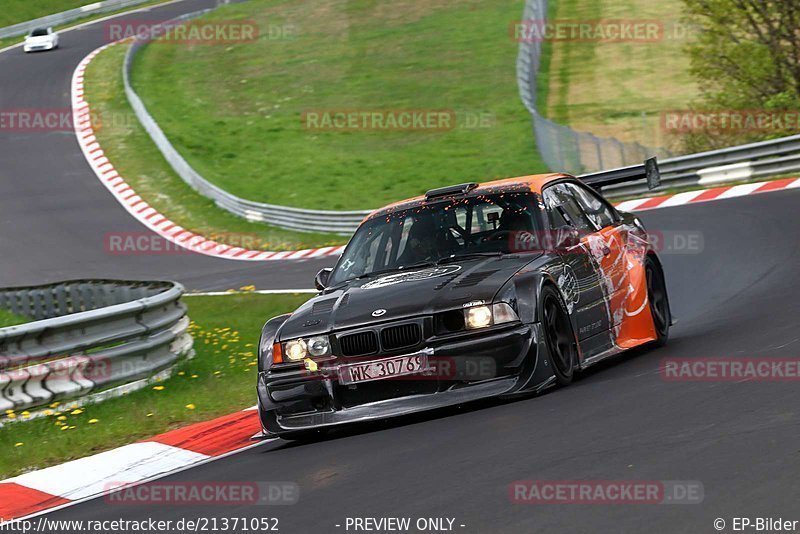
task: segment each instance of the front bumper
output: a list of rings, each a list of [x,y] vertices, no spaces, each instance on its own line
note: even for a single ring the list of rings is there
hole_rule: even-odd
[[[45,51],[51,50],[55,47],[53,43],[46,43],[48,44],[32,45],[23,45],[24,52],[28,52]]]
[[[470,333],[430,341],[425,348],[438,371],[427,375],[410,375],[348,385],[339,382],[339,365],[353,362],[344,359],[322,364],[316,373],[303,370],[260,372],[257,388],[262,425],[266,433],[278,435],[286,432],[319,428],[404,415],[415,412],[459,404],[483,398],[510,394],[523,390],[534,390],[548,385],[552,375],[542,340],[539,324],[515,324],[488,332]]]

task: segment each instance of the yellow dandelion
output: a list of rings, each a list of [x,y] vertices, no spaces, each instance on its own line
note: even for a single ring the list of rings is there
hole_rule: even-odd
[[[155,386],[151,389],[158,391],[161,391],[165,389],[165,386],[157,385],[159,386]]]
[[[194,410],[196,408],[195,404],[191,404],[191,403],[185,406],[186,409],[190,410]]]
[[[57,420],[61,421],[65,421],[67,418],[66,416],[62,415],[58,417],[57,416]]]
[[[194,374],[190,377],[193,379],[197,379],[199,376],[196,374]]]
[[[7,416],[8,419],[16,419],[17,415],[13,413],[9,413]]]
[[[54,402],[49,405],[50,408],[57,408],[60,404],[60,402]]]
[[[146,414],[146,417],[153,417],[154,414],[153,413],[150,413]]]
[[[15,443],[14,447],[20,447],[24,445],[24,442],[19,442]]]
[[[185,374],[185,372],[183,371],[181,371],[177,374],[180,376],[184,376]]]
[[[92,419],[88,421],[88,424],[95,424],[99,422],[99,420],[97,419]]]
[[[79,415],[83,413],[83,410],[81,409],[76,409],[69,413],[72,415]]]

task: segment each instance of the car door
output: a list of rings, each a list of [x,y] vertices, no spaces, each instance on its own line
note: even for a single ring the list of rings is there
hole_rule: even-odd
[[[560,288],[566,304],[573,318],[573,325],[579,340],[585,340],[609,330],[611,326],[604,290],[601,284],[599,266],[590,253],[586,239],[598,230],[583,211],[566,182],[560,182],[545,188],[542,193],[550,229],[551,239],[556,245],[555,249],[561,258],[563,266],[562,272],[553,274]],[[588,357],[593,352],[607,348],[606,343],[582,345],[583,353]],[[565,244],[562,237],[571,233],[575,237]]]
[[[572,193],[589,221],[596,230],[585,237],[585,242],[598,269],[604,294],[607,301],[611,318],[611,326],[618,327],[624,319],[625,305],[629,291],[628,268],[625,245],[627,238],[620,218],[612,208],[593,191],[582,184],[570,182],[565,185]]]
[[[594,191],[582,184],[572,184],[571,186],[576,198],[588,215],[599,228],[598,236],[602,239],[595,248],[608,247],[609,253],[601,258],[600,267],[607,291],[610,312],[612,319],[611,340],[614,347],[622,349],[637,346],[654,338],[655,334],[649,305],[644,260],[648,245],[648,236],[641,228],[633,224],[626,223],[612,207]]]

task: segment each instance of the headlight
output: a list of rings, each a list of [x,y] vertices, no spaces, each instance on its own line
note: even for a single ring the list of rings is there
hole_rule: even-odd
[[[302,338],[289,340],[277,346],[282,348],[282,361],[287,362],[299,362],[310,357],[321,357],[331,355],[331,348],[328,336],[315,336],[310,338]]]
[[[465,320],[467,328],[472,329],[486,327],[492,325],[492,309],[488,306],[483,305],[469,308],[466,311],[466,315]]]
[[[308,352],[311,356],[318,357],[328,355],[330,352],[330,344],[328,338],[325,336],[317,336],[309,339],[307,343]]]
[[[500,302],[490,306],[484,305],[470,307],[465,310],[465,324],[468,329],[475,329],[487,327],[493,325],[517,321],[518,317],[514,310],[508,303]]]
[[[284,346],[286,358],[290,361],[298,362],[304,359],[308,353],[306,341],[302,339],[297,339],[286,342]]]

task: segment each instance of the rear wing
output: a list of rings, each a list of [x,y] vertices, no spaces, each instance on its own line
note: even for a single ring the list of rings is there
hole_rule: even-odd
[[[610,185],[646,179],[648,188],[652,190],[661,184],[660,173],[656,157],[653,157],[646,160],[643,164],[604,171],[583,175],[577,177],[583,182],[599,191],[602,187]]]

